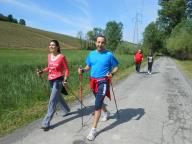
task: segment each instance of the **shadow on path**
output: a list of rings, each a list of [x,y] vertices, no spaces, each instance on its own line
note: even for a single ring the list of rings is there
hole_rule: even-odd
[[[139,74],[144,74],[149,75],[148,72],[149,71],[143,71],[138,73]],[[153,74],[157,74],[161,72],[151,72],[152,76]]]
[[[50,129],[53,129],[69,121],[71,121],[77,118],[82,117],[82,113],[81,109],[77,109],[77,111],[71,112],[67,115],[63,117],[70,117],[66,119],[65,119],[50,126]],[[87,106],[87,107],[83,109],[83,116],[89,115],[92,114],[93,110],[94,112],[94,106]],[[75,115],[71,117],[70,118],[71,115]]]
[[[134,118],[134,120],[139,120],[145,113],[144,109],[142,108],[135,108],[137,109],[131,108],[127,108],[129,109],[120,109],[119,112],[120,118],[118,119],[114,122],[108,126],[98,132],[98,136],[101,133],[111,129],[119,125],[127,122]],[[117,117],[117,113],[111,117],[109,118],[111,119],[115,119]]]

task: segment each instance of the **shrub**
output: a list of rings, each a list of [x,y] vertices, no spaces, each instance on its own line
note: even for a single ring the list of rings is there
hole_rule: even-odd
[[[183,22],[177,25],[171,34],[170,38],[166,41],[166,44],[168,52],[173,56],[180,59],[192,59],[191,54],[192,56],[192,40],[191,42],[192,36],[192,22],[188,21],[183,21]]]

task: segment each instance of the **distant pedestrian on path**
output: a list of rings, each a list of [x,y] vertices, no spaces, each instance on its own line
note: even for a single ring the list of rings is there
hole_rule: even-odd
[[[152,70],[153,61],[153,57],[151,53],[150,56],[149,54],[147,60],[148,58],[148,74],[151,74]]]
[[[69,75],[69,71],[67,62],[66,57],[62,54],[61,54],[59,42],[56,40],[51,40],[50,44],[49,45],[50,54],[48,54],[48,66],[44,69],[42,71],[38,71],[37,74],[40,77],[43,73],[48,72],[48,79],[50,83],[51,91],[51,93],[48,107],[48,111],[43,121],[42,127],[41,128],[45,130],[49,130],[50,126],[50,122],[56,110],[56,107],[59,102],[60,104],[62,109],[65,115],[70,112],[70,108],[69,108],[61,94],[61,91],[63,87],[67,82],[67,79]]]
[[[140,72],[140,67],[143,60],[144,59],[142,51],[139,49],[136,53],[134,57],[135,64],[136,70],[136,72]]]
[[[90,86],[95,96],[95,111],[93,123],[92,128],[89,133],[87,137],[88,140],[94,140],[97,133],[96,129],[101,115],[101,111],[102,109],[104,113],[102,119],[102,121],[106,121],[110,115],[109,110],[108,112],[103,102],[105,97],[106,96],[110,97],[110,90],[109,88],[110,84],[110,80],[113,76],[118,70],[118,62],[114,55],[109,51],[105,49],[106,39],[104,36],[98,36],[96,39],[96,47],[97,49],[89,53],[89,54],[86,60],[86,64],[87,64],[85,68],[79,68],[78,70],[79,74],[82,74],[82,72],[91,70],[90,75],[91,75],[91,79]]]

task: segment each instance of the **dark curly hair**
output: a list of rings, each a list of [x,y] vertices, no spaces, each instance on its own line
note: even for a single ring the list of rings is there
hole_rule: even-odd
[[[57,52],[60,53],[61,53],[60,46],[59,42],[56,40],[51,40],[52,43],[53,41],[58,48]]]

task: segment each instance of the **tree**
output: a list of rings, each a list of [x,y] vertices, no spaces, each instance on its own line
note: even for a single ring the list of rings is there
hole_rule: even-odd
[[[7,19],[9,18],[0,13],[0,20],[3,21],[10,21]]]
[[[13,22],[13,17],[10,13],[8,16],[8,21]]]
[[[95,41],[97,37],[97,36],[101,35],[104,35],[104,30],[101,28],[96,28],[98,27],[94,28],[93,27],[94,40]]]
[[[77,38],[79,39],[80,45],[80,49],[83,49],[83,32],[81,31],[80,30],[77,34]]]
[[[118,23],[115,21],[111,21],[106,24],[105,34],[107,41],[107,48],[113,51],[115,51],[118,45],[122,40],[123,35],[122,28],[123,30],[123,25],[120,21],[120,23]]]
[[[26,23],[24,19],[20,19],[19,22],[19,24],[24,25],[26,25]]]
[[[145,53],[152,53],[152,54],[157,51],[162,47],[162,42],[161,38],[160,31],[159,31],[157,26],[156,23],[153,22],[149,24],[145,29],[144,33],[144,37],[143,44]]]
[[[98,27],[94,28],[93,29],[93,30],[88,31],[86,35],[88,39],[86,40],[88,40],[88,44],[87,49],[95,49],[96,48],[95,43],[97,36],[102,35],[104,35],[104,30],[101,28],[96,28]]]
[[[87,33],[88,41],[88,45],[87,49],[95,49],[95,44],[94,46],[95,40],[94,31],[88,31]]]
[[[158,19],[158,23],[162,31],[167,35],[169,35],[174,27],[184,19],[186,19],[186,15],[185,11],[186,7],[186,0],[175,0],[173,1],[169,1],[161,3],[159,4],[162,6],[161,10],[159,10],[158,14],[159,18]]]
[[[14,18],[12,22],[14,23],[18,23],[18,20]]]
[[[168,51],[171,55],[177,58],[183,59],[192,59],[192,40],[191,42],[192,36],[192,22],[190,21],[183,21],[174,28],[169,39],[167,39],[166,44]]]
[[[18,23],[17,19],[15,19],[10,13],[8,16],[8,20],[9,22]]]
[[[88,36],[90,40],[95,41],[97,37],[97,36],[102,35],[104,35],[104,30],[101,28],[92,28],[94,29],[87,32],[87,36]]]
[[[88,38],[90,41],[94,41],[95,40],[94,31],[88,31],[87,34]]]

